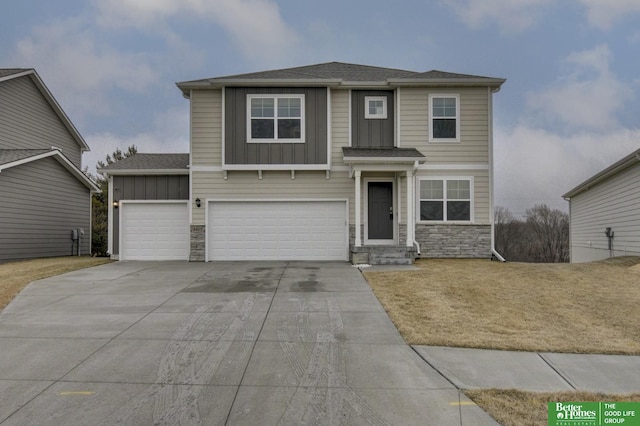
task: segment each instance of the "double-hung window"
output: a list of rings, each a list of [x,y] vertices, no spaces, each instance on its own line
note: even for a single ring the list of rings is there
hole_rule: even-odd
[[[289,143],[304,142],[305,129],[304,106],[304,95],[247,95],[247,113],[248,119],[247,128],[248,142],[270,142]]]
[[[455,142],[460,141],[460,120],[459,95],[430,95],[430,141],[439,142]]]
[[[419,182],[419,221],[445,221],[468,222],[472,221],[473,208],[472,201],[473,182],[472,178],[454,178],[450,179],[421,179]]]

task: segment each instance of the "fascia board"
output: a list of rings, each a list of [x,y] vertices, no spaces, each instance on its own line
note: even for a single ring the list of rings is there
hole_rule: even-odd
[[[96,171],[104,176],[129,175],[189,175],[189,169],[123,169],[111,170],[99,169]]]
[[[0,171],[39,160],[50,157],[54,157],[58,162],[93,192],[99,192],[100,190],[91,179],[90,179],[78,168],[72,163],[58,150],[53,150],[48,152],[37,155],[12,162],[0,165]]]
[[[569,199],[577,195],[595,185],[624,170],[632,166],[640,161],[640,150],[638,150],[588,179],[577,186],[562,196],[565,199]]]

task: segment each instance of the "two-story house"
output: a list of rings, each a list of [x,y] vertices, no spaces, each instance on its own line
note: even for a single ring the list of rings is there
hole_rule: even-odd
[[[91,193],[99,190],[91,180],[82,173],[81,156],[89,147],[34,69],[0,69],[0,261],[18,259],[90,254],[91,230]]]
[[[180,255],[193,261],[234,260],[351,260],[355,263],[410,263],[415,256],[489,258],[492,254],[492,96],[506,80],[436,71],[418,72],[334,62],[323,64],[182,82],[176,84],[190,103],[189,202],[181,207],[189,227],[189,247]]]

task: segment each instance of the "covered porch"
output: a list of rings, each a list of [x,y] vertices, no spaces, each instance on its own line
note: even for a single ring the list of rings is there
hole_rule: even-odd
[[[345,147],[343,150],[344,162],[350,166],[350,175],[354,180],[355,218],[350,247],[350,258],[353,264],[410,264],[420,248],[415,240],[415,174],[420,164],[426,161],[425,156],[414,148],[359,148]]]

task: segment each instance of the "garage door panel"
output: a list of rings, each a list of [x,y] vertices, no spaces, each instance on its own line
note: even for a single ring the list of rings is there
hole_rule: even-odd
[[[260,202],[210,202],[208,211],[207,242],[209,260],[347,260],[347,249],[346,202],[334,201],[286,201],[278,202],[262,201]]]
[[[189,247],[188,210],[186,203],[121,203],[121,237],[120,258],[124,260],[187,260]]]

